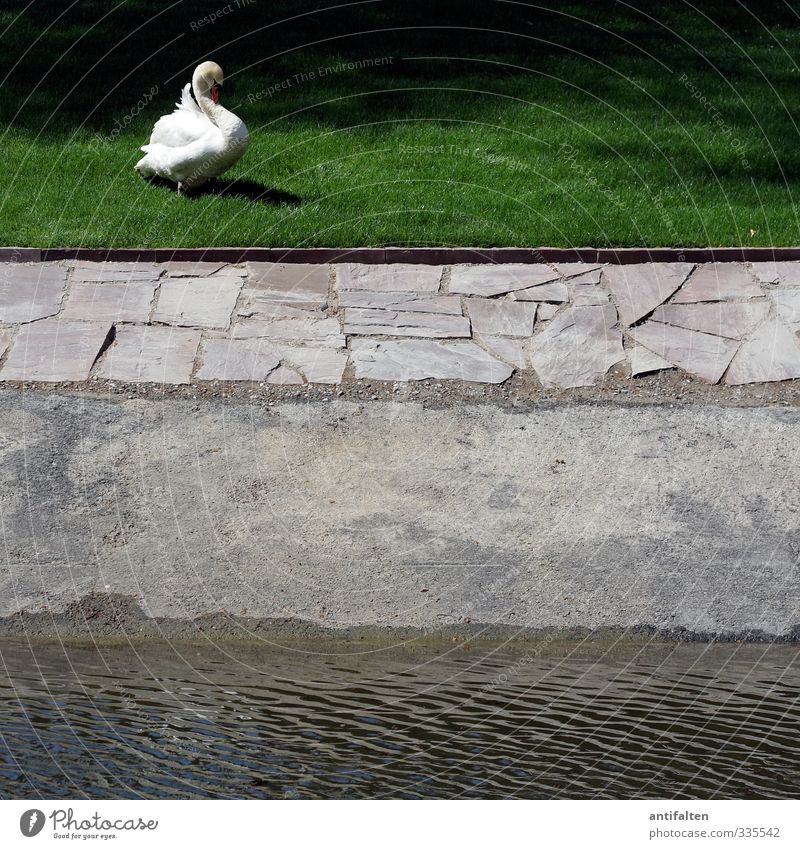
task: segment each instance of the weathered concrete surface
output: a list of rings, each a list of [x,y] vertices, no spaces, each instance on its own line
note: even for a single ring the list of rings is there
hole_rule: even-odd
[[[213,621],[218,635],[246,637],[269,622],[340,631],[418,629],[427,633],[575,634],[581,629],[613,633],[796,639],[800,636],[800,491],[797,486],[800,409],[533,403],[517,410],[479,403],[430,409],[412,402],[295,401],[266,406],[229,399],[124,400],[73,394],[1,391],[0,396],[0,516],[3,546],[0,567],[0,615],[3,633],[74,634],[197,634],[197,621]]]

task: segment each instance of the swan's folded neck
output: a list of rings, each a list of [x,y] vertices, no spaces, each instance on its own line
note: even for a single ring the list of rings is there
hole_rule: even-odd
[[[192,84],[193,93],[198,104],[209,120],[219,128],[224,135],[233,135],[241,122],[238,117],[218,103],[215,103],[198,80],[193,79]]]

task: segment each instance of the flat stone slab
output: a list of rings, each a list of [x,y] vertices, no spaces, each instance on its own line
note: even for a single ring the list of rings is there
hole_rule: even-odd
[[[587,282],[598,283],[602,269],[602,264],[595,264],[576,262],[570,263],[557,263],[555,267],[559,274],[565,278],[574,278],[592,275]]]
[[[741,303],[724,301],[704,303],[667,304],[657,308],[652,315],[653,320],[693,330],[734,339],[744,339],[769,313],[769,303],[764,297],[747,302]]]
[[[736,385],[761,382],[772,382],[800,378],[800,348],[796,337],[780,319],[773,318],[760,326],[750,338],[744,342],[731,363],[725,376],[725,384]]]
[[[54,319],[47,319],[31,324],[23,325],[18,332],[0,374],[0,380],[58,382],[87,380],[93,365],[111,330],[111,322],[79,322]]]
[[[229,327],[232,314],[242,287],[242,280],[237,277],[216,276],[209,278],[169,278],[162,281],[152,321],[175,326],[225,329]]]
[[[300,263],[260,263],[248,262],[246,266],[247,270],[247,288],[260,290],[264,293],[263,298],[268,298],[278,303],[295,304],[302,303],[312,308],[323,309],[327,305],[330,274],[330,266]]]
[[[398,310],[409,312],[438,313],[452,315],[462,315],[461,299],[459,295],[430,295],[400,292],[376,292],[357,290],[344,290],[339,293],[338,300],[340,308],[344,307]]]
[[[552,282],[538,285],[528,288],[512,292],[512,298],[519,301],[537,301],[561,303],[568,301],[568,288],[563,282]]]
[[[693,267],[690,263],[646,263],[606,267],[603,274],[605,282],[610,290],[617,305],[622,323],[629,326],[648,314],[665,301],[684,283]]]
[[[791,329],[796,332],[800,332],[800,289],[794,290],[778,290],[770,293],[770,298],[775,304],[776,310],[778,314]]]
[[[520,339],[497,336],[474,335],[473,339],[492,355],[520,370],[527,370],[530,366],[529,360],[524,341]]]
[[[252,381],[262,381],[280,364],[281,354],[271,343],[261,339],[215,339],[205,339],[201,348],[201,356],[202,364],[196,375],[197,380]]]
[[[53,316],[59,312],[67,276],[67,268],[55,265],[28,265],[12,263],[2,263],[0,267],[0,322],[13,323],[25,323]]]
[[[632,376],[650,373],[657,371],[674,368],[674,365],[641,345],[636,345],[628,350],[631,366],[631,372]]]
[[[374,292],[418,292],[435,293],[439,291],[443,270],[441,266],[410,264],[366,265],[345,263],[335,266],[338,290],[364,290]]]
[[[0,328],[0,360],[9,348],[14,335],[14,330],[10,328]]]
[[[272,320],[279,318],[320,318],[322,314],[322,308],[319,303],[298,301],[290,304],[274,300],[271,293],[245,287],[242,292],[240,306],[237,311],[237,316],[256,319]]]
[[[306,382],[301,373],[294,369],[285,365],[281,365],[270,372],[266,379],[266,383],[274,385],[302,385]]]
[[[280,318],[273,320],[258,319],[236,322],[233,327],[233,337],[238,339],[257,338],[270,339],[277,343],[309,344],[332,348],[343,348],[346,341],[337,319],[331,318],[308,319],[292,318]]]
[[[617,319],[616,309],[611,304],[604,306],[572,307],[555,317],[542,332],[533,337],[530,348],[531,363],[543,385],[567,388],[593,385],[605,375],[611,367],[625,358],[621,332],[614,326]]]
[[[570,294],[570,302],[576,306],[602,305],[609,302],[609,294],[601,285],[603,269],[599,268],[594,271],[574,277],[568,280],[568,286]]]
[[[243,268],[238,268],[223,262],[189,261],[170,261],[161,265],[166,275],[172,277],[202,277],[212,275],[225,269],[226,276],[244,276],[247,271]]]
[[[173,327],[130,325],[123,325],[117,329],[114,343],[105,353],[98,367],[98,375],[106,379],[127,382],[149,382],[165,384],[188,384],[201,337],[200,329]]]
[[[763,295],[757,282],[744,266],[736,263],[713,263],[698,266],[687,282],[671,301],[676,304],[756,298]]]
[[[718,382],[728,367],[739,346],[739,342],[721,337],[657,322],[651,320],[641,326],[630,330],[629,334],[634,340],[673,365],[681,368],[707,382],[714,384]]]
[[[122,282],[156,280],[161,276],[164,270],[163,266],[155,263],[120,262],[102,262],[78,261],[72,263],[72,282]]]
[[[532,336],[537,307],[537,303],[494,300],[479,298],[468,298],[466,304],[474,332],[481,335],[515,337],[528,337]]]
[[[460,315],[451,315],[415,312],[404,312],[378,309],[346,308],[343,315],[343,327],[345,334],[407,336],[442,338],[468,338],[470,334],[470,320]]]
[[[93,283],[77,283],[72,285],[63,308],[62,317],[71,319],[118,322],[148,322],[157,284],[153,279],[144,281]]]
[[[282,347],[281,352],[284,364],[299,372],[309,383],[336,384],[341,383],[348,360],[348,355],[344,352],[335,351],[322,347]]]
[[[511,264],[496,265],[481,264],[479,265],[457,265],[452,267],[450,276],[449,291],[455,293],[488,297],[517,291],[560,279],[560,275],[547,265]]]
[[[764,284],[781,285],[792,287],[800,287],[800,262],[755,262],[750,264],[753,272],[759,282]]]
[[[513,368],[490,355],[473,342],[462,342],[446,343],[430,340],[371,341],[367,340],[355,340],[351,356],[355,367],[356,377],[390,381],[409,381],[429,379],[454,379],[472,382],[493,383],[502,383],[512,374]]]
[[[594,306],[603,305],[609,303],[609,294],[600,285],[576,285],[571,288],[570,301],[573,306]]]
[[[539,322],[548,321],[554,318],[558,313],[560,309],[560,304],[544,302],[539,302],[537,306],[537,319]]]

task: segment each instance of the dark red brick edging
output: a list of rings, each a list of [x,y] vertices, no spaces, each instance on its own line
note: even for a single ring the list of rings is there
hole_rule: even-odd
[[[33,262],[67,260],[164,262],[169,261],[204,261],[238,263],[243,261],[301,263],[351,262],[372,264],[407,263],[442,265],[461,263],[552,263],[575,262],[625,264],[648,262],[741,262],[800,260],[800,247],[714,247],[692,248],[554,248],[460,248],[456,247],[320,248],[211,247],[207,248],[30,248],[0,247],[0,262]]]

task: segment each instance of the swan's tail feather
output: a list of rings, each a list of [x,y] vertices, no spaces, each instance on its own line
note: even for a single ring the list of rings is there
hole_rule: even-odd
[[[186,110],[195,113],[200,113],[202,112],[192,96],[191,91],[191,83],[187,83],[182,90],[181,100],[175,104],[178,110]]]

